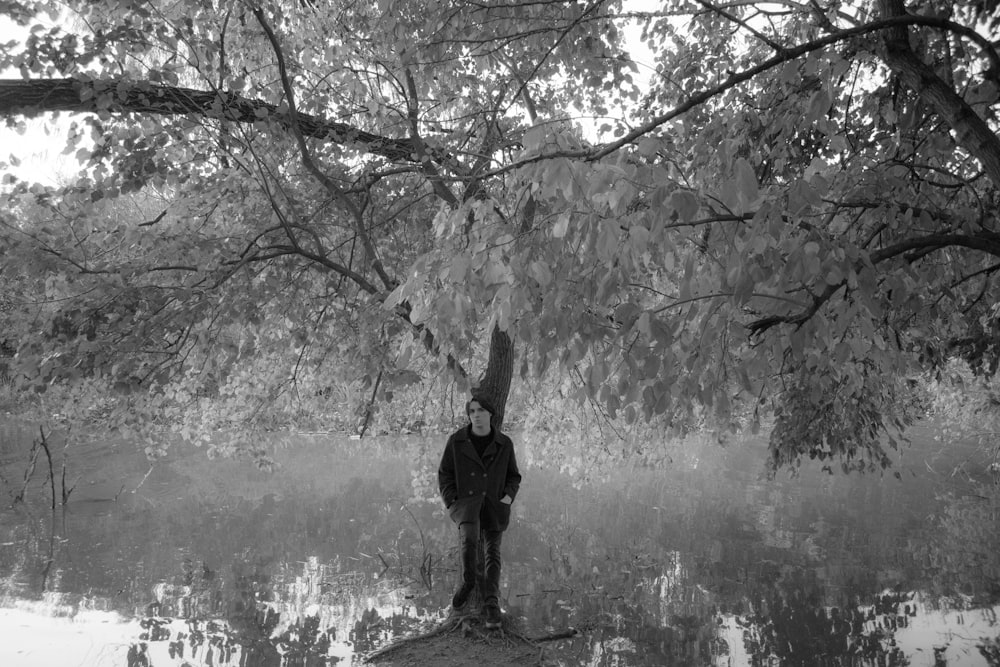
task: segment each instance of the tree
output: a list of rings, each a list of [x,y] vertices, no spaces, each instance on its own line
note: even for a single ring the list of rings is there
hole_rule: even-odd
[[[579,378],[573,397],[599,404],[610,420],[653,422],[675,432],[706,426],[724,431],[758,426],[773,415],[772,456],[779,466],[807,456],[838,460],[846,468],[886,465],[886,449],[921,408],[913,399],[913,382],[944,359],[960,354],[990,370],[1000,236],[995,232],[1000,149],[995,117],[1000,69],[990,3],[841,4],[672,2],[653,12],[631,12],[619,2],[382,2],[370,6],[331,2],[221,7],[189,2],[101,7],[69,2],[74,29],[31,27],[27,38],[4,49],[0,64],[21,69],[22,80],[0,80],[0,108],[6,116],[74,112],[70,147],[83,162],[78,180],[59,189],[13,183],[6,197],[4,252],[62,308],[43,311],[70,324],[21,344],[22,373],[45,385],[69,376],[107,376],[142,387],[151,412],[180,417],[197,397],[257,391],[257,405],[269,406],[308,369],[332,373],[335,384],[368,387],[373,398],[446,369],[453,377],[468,378],[470,360],[489,354],[480,382],[504,407],[513,373],[535,379],[558,371]],[[624,34],[637,25],[656,63],[647,84],[639,75]],[[52,3],[6,3],[24,27]],[[111,213],[130,196],[133,213]],[[591,133],[579,118],[598,118]]]

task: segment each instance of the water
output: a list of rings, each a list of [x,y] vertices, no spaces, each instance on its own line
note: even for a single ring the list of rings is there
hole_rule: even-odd
[[[520,445],[524,482],[504,544],[504,606],[533,637],[578,628],[578,637],[548,643],[547,653],[564,665],[998,665],[1000,628],[996,616],[1000,599],[1000,498],[983,454],[968,444],[941,445],[919,431],[892,477],[827,475],[808,465],[795,477],[766,478],[762,442],[721,447],[690,442],[663,470],[617,469],[584,483],[533,462],[529,446]],[[0,424],[0,637],[0,665],[134,665],[144,656],[154,665],[358,665],[366,653],[442,619],[458,577],[454,529],[434,498],[434,473],[444,438],[409,437],[352,441],[326,436],[268,436],[277,468],[267,473],[245,461],[208,460],[204,451],[178,448],[151,466],[137,446],[110,438],[53,435],[49,440],[56,479],[57,510],[52,512],[47,459],[42,455],[27,486],[23,480],[36,430]],[[68,502],[62,506],[61,470],[65,461]]]

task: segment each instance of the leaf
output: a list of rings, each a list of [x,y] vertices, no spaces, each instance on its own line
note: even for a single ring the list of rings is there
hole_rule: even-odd
[[[818,192],[813,188],[811,184],[802,179],[797,179],[791,185],[788,192],[788,204],[789,208],[792,213],[800,213],[811,207],[818,207],[822,205],[822,200]]]
[[[607,264],[611,264],[616,260],[618,253],[619,240],[618,235],[618,226],[613,222],[607,222],[601,226],[601,230],[598,236],[596,249],[598,258]]]
[[[671,201],[672,207],[676,210],[681,221],[686,222],[690,222],[698,212],[700,205],[695,195],[688,191],[682,190],[677,190],[671,196]]]
[[[651,157],[656,155],[664,144],[662,140],[654,137],[646,136],[639,141],[637,148],[639,154],[645,157]]]
[[[844,281],[845,277],[841,267],[835,264],[830,266],[825,277],[825,281],[830,285],[839,285]]]
[[[606,365],[602,362],[598,362],[591,365],[588,374],[588,384],[592,391],[604,383],[606,376]]]
[[[641,313],[636,323],[636,327],[641,335],[648,341],[653,341],[653,336],[651,326],[651,314],[647,311]]]
[[[552,228],[552,234],[554,238],[563,238],[567,234],[570,218],[570,213],[563,213],[558,216],[555,223]]]
[[[757,202],[759,195],[759,188],[756,176],[752,167],[745,158],[741,157],[736,160],[734,167],[735,180],[741,200],[745,207],[749,207]]]
[[[530,267],[530,275],[543,287],[547,287],[552,281],[552,275],[547,265],[539,260],[535,260]]]
[[[563,195],[566,199],[572,199],[574,186],[574,172],[572,163],[568,159],[560,158],[552,161],[549,167],[545,170],[544,175],[545,180],[552,188],[562,191]]]
[[[508,276],[508,271],[506,266],[496,256],[491,256],[486,263],[483,278],[486,285],[489,286],[501,284],[506,284]]]
[[[459,254],[452,259],[449,274],[449,279],[453,282],[461,282],[465,280],[470,266],[470,257],[466,254]]]
[[[618,306],[615,310],[614,319],[625,327],[631,327],[635,322],[639,315],[640,311],[639,307],[633,303],[628,302]]]
[[[405,368],[408,366],[410,359],[412,355],[412,347],[406,345],[402,350],[397,360],[396,365],[400,368]]]
[[[383,307],[387,310],[390,310],[394,308],[404,299],[403,295],[405,290],[405,283],[396,287],[386,298],[383,303]]]
[[[650,234],[648,229],[641,225],[636,224],[629,228],[628,237],[629,242],[634,252],[638,254],[645,253],[648,249]]]
[[[812,124],[827,114],[830,108],[831,102],[829,93],[824,86],[822,87],[812,95],[809,102],[809,107],[804,120],[806,124]]]

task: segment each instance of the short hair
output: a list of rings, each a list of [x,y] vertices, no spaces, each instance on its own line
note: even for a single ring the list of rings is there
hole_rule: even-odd
[[[467,416],[470,414],[472,402],[476,402],[492,416],[496,415],[496,410],[492,402],[482,396],[474,395],[466,402],[465,411]]]

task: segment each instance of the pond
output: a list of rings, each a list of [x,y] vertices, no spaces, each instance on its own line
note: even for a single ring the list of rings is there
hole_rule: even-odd
[[[929,428],[917,432],[895,469],[899,476],[825,474],[818,465],[767,478],[765,444],[758,439],[725,446],[691,440],[658,469],[627,465],[582,479],[544,464],[515,436],[524,479],[504,541],[503,606],[532,637],[577,629],[576,636],[546,643],[551,664],[630,667],[644,665],[1000,665],[1000,529],[1000,498],[987,454],[968,443],[940,444]],[[319,434],[267,435],[276,466],[268,472],[242,460],[209,460],[204,450],[176,446],[152,465],[135,445],[113,437],[49,436],[55,484],[50,486],[44,452],[27,482],[25,476],[37,428],[0,423],[0,575],[0,665],[171,666],[359,665],[365,655],[401,636],[422,631],[445,617],[457,577],[456,533],[436,500],[434,473],[444,438],[419,436],[354,440]]]

